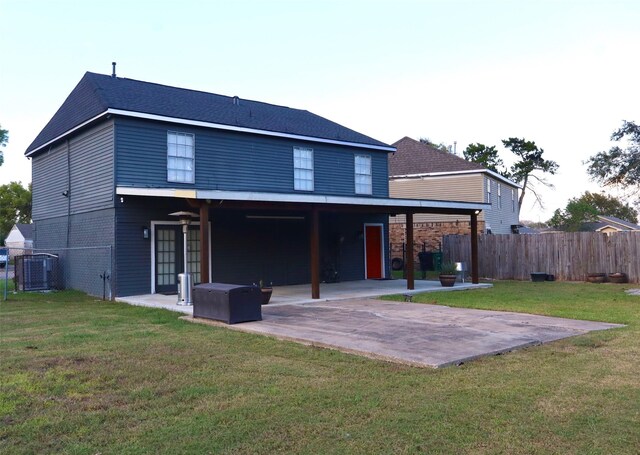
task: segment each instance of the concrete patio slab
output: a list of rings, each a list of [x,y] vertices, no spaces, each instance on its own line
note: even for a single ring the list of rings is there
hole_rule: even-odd
[[[235,330],[266,335],[310,345],[324,347],[384,360],[424,367],[437,368],[460,364],[482,356],[493,355],[598,330],[614,328],[623,325],[505,312],[454,308],[436,305],[390,302],[371,299],[353,299],[309,304],[263,306],[263,321],[229,325],[207,320],[184,317],[194,322],[223,326]]]
[[[406,280],[366,280],[335,283],[321,283],[320,290],[321,299],[317,300],[311,299],[311,288],[309,284],[274,287],[269,307],[287,304],[302,304],[358,298],[378,297],[382,295],[399,294],[411,295],[426,292],[448,292],[490,287],[493,285],[487,283],[473,284],[469,282],[462,283],[458,282],[451,288],[443,288],[438,281],[415,280],[415,290],[407,290]],[[132,305],[161,308],[186,314],[193,314],[192,307],[177,305],[177,295],[148,294],[119,298],[115,299]]]
[[[310,299],[310,285],[274,287],[271,304],[262,307],[263,321],[230,325],[192,317],[193,307],[177,305],[177,296],[151,294],[116,299],[130,304],[165,309],[182,313],[185,319],[247,332],[266,335],[309,345],[324,347],[374,358],[424,367],[441,367],[463,363],[481,356],[493,355],[589,332],[617,327],[621,325],[515,313],[454,308],[436,305],[390,302],[372,299],[381,295],[465,290],[492,286],[487,284],[456,283],[455,288],[442,288],[438,282],[417,280],[413,291],[406,291],[406,280],[367,280],[352,282],[321,284],[321,300]]]

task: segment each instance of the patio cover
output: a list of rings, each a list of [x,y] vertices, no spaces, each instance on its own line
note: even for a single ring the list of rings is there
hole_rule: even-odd
[[[488,208],[489,204],[472,202],[364,197],[328,196],[324,195],[208,190],[191,189],[116,187],[116,193],[120,196],[136,196],[184,198],[191,207],[199,208],[200,215],[201,261],[201,277],[208,277],[209,251],[208,239],[209,209],[212,205],[217,208],[266,210],[295,210],[307,212],[309,217],[312,298],[320,299],[319,230],[319,212],[342,212],[395,215],[403,213],[406,217],[406,241],[408,250],[412,252],[413,242],[413,214],[420,213],[455,214],[470,216],[471,226],[471,277],[474,284],[479,282],[477,250],[477,216],[483,209]],[[407,262],[407,289],[414,290],[414,264],[411,260]]]

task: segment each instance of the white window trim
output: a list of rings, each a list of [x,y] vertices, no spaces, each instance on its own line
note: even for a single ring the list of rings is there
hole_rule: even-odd
[[[354,188],[355,194],[373,195],[373,164],[371,155],[365,154],[355,154],[354,157]],[[357,171],[357,167],[356,162],[358,158],[367,158],[369,162],[369,174],[359,174]],[[369,178],[369,185],[370,191],[366,192],[358,191],[358,187],[357,176],[360,175],[367,175]]]
[[[502,205],[501,190],[501,184],[499,183],[497,183],[497,190],[498,204],[498,208],[501,209],[502,209]]]
[[[491,179],[487,178],[486,193],[487,200],[486,202],[492,205],[491,188]]]
[[[155,267],[156,254],[155,247],[155,227],[159,225],[180,225],[180,221],[151,221],[150,225],[151,227],[151,233],[150,237],[151,241],[151,293],[156,294]],[[212,282],[212,256],[210,251],[209,254],[209,282]],[[209,240],[209,246],[211,246],[211,222],[209,222],[208,236]],[[197,221],[192,221],[191,225],[199,226],[201,222]],[[180,236],[184,235],[181,231]]]
[[[196,166],[196,153],[195,134],[171,130],[167,130],[167,150],[166,154],[167,158],[167,169],[166,167],[167,175],[167,182],[182,184],[195,184]],[[192,168],[192,177],[191,181],[187,181],[173,180],[169,179],[169,161],[170,157],[169,152],[169,134],[185,135],[189,135],[192,137],[193,147]],[[182,157],[177,157],[177,156],[173,158],[184,158]]]
[[[299,147],[295,146],[297,147],[293,147],[293,167],[294,173],[293,177],[294,183],[294,191],[309,192],[315,191],[315,154],[313,148],[303,147]],[[296,180],[295,173],[296,169],[307,171],[311,171],[311,189],[303,188],[296,188]],[[311,156],[311,169],[306,168],[296,167],[295,163],[296,155],[296,151],[301,151],[310,152]],[[305,182],[308,180],[304,180]]]

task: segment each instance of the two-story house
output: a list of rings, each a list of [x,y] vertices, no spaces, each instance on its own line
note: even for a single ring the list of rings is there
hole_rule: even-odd
[[[34,247],[60,253],[64,268],[65,286],[101,295],[104,283],[97,278],[107,275],[111,297],[177,291],[177,274],[183,270],[183,236],[175,212],[195,212],[186,241],[188,267],[196,283],[209,281],[248,284],[261,280],[278,285],[311,283],[311,296],[318,299],[320,280],[342,280],[381,279],[389,276],[388,217],[391,213],[453,212],[473,218],[485,204],[389,199],[388,156],[396,148],[304,110],[141,81],[87,72],[25,153],[32,160]],[[109,250],[109,269],[90,258],[106,245]]]
[[[519,220],[518,192],[520,185],[480,165],[408,137],[405,137],[392,144],[397,150],[389,155],[389,193],[391,198],[409,198],[438,200],[483,202],[490,205],[478,216],[479,229],[481,233],[506,234],[517,232]],[[416,254],[424,242],[429,250],[438,249],[443,235],[470,233],[469,218],[456,215],[432,214],[418,214],[414,218],[415,246]],[[405,220],[403,216],[390,217],[391,241],[397,255],[401,254],[401,249],[404,242]]]

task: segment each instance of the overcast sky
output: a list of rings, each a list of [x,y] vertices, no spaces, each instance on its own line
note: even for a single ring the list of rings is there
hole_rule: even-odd
[[[0,184],[16,181],[31,182],[31,167],[23,152],[70,93],[86,71],[111,74],[111,61],[117,61],[118,76],[201,90],[306,109],[389,144],[405,136],[452,144],[456,141],[459,154],[471,141],[498,146],[505,161],[510,161],[509,152],[503,149],[499,140],[519,136],[536,142],[560,166],[558,175],[550,179],[556,190],[543,191],[546,208],[532,207],[533,197],[525,197],[521,219],[545,220],[570,198],[599,188],[588,181],[583,161],[593,154],[610,147],[609,136],[625,120],[640,121],[640,0],[546,1],[374,1],[275,1],[161,1],[58,1],[0,0],[1,37],[0,82],[0,124],[10,132],[10,142],[4,151],[5,163],[0,169]]]

